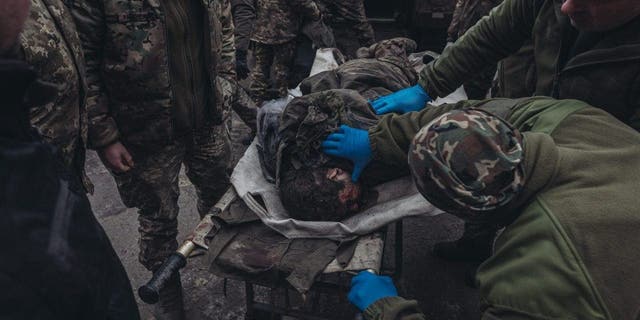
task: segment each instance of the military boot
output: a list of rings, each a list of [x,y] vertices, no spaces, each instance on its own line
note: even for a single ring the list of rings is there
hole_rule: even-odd
[[[176,274],[169,280],[164,288],[160,291],[159,300],[156,304],[153,305],[152,312],[156,320],[185,320],[185,314],[183,302],[182,287],[179,274]]]

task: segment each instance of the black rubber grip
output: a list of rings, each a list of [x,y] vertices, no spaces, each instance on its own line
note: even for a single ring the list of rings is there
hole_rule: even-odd
[[[155,304],[159,299],[159,292],[166,284],[169,279],[183,267],[186,265],[186,258],[182,255],[176,252],[175,252],[166,259],[159,269],[155,272],[150,280],[144,285],[139,288],[138,294],[142,301],[149,304]]]

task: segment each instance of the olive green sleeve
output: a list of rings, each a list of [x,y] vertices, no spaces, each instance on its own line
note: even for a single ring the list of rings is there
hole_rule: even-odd
[[[419,83],[431,97],[444,97],[451,93],[472,75],[484,71],[486,66],[492,66],[502,59],[517,51],[525,41],[531,38],[532,31],[540,6],[546,0],[505,0],[502,4],[492,10],[489,16],[483,18],[452,45],[446,48],[440,57],[425,67],[421,73]]]
[[[550,106],[557,104],[557,100],[544,97],[532,97],[534,98],[512,99],[497,98],[477,101],[471,100],[461,101],[454,104],[445,104],[438,106],[429,105],[420,111],[403,114],[389,114],[382,117],[377,124],[369,129],[370,144],[374,161],[393,166],[404,166],[407,162],[407,153],[412,140],[420,129],[439,116],[450,111],[468,108],[481,108],[514,124],[520,129],[526,128],[527,119]]]
[[[363,313],[365,319],[370,320],[424,320],[426,318],[419,309],[417,301],[413,300],[406,300],[400,297],[387,297],[378,300],[369,306]]]
[[[102,1],[92,0],[72,1],[70,7],[82,45],[85,57],[87,89],[87,100],[86,105],[89,123],[87,144],[90,148],[99,149],[107,146],[119,140],[120,134],[116,122],[111,113],[109,106],[109,100],[104,88],[101,72],[105,39],[105,21]]]

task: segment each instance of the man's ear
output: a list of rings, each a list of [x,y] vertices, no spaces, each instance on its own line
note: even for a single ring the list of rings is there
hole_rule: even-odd
[[[339,168],[334,168],[336,167],[327,169],[326,178],[330,180],[335,181],[336,177],[343,173],[343,170]]]

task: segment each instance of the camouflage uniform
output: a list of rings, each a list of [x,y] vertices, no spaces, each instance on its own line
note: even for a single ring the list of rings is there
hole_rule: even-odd
[[[251,39],[253,43],[253,52],[255,59],[255,65],[250,75],[251,79],[250,90],[253,98],[258,102],[272,97],[267,92],[269,87],[267,78],[273,74],[272,84],[276,94],[280,97],[286,96],[287,92],[289,75],[292,62],[295,56],[296,48],[295,38],[300,33],[301,23],[304,18],[314,20],[320,19],[320,12],[315,2],[308,0],[257,0],[256,11],[257,17]]]
[[[178,181],[180,166],[183,162],[187,169],[187,175],[196,188],[198,196],[198,211],[202,216],[228,187],[227,165],[229,154],[228,128],[224,125],[228,119],[229,105],[219,77],[235,84],[235,62],[233,24],[228,0],[199,1],[137,0],[89,0],[85,1],[70,1],[84,48],[87,64],[90,146],[101,149],[117,141],[122,142],[133,156],[135,167],[127,173],[114,173],[123,201],[127,206],[139,208],[140,217],[140,261],[150,270],[156,269],[169,254],[176,249]]]
[[[458,0],[453,14],[453,17],[448,29],[448,42],[454,42],[458,39],[463,36],[466,31],[472,27],[483,17],[489,14],[490,10],[502,2],[502,0]],[[468,80],[464,84],[465,90],[469,99],[482,99],[486,97],[489,89],[492,85],[492,81],[496,72],[496,65],[491,65]]]
[[[28,95],[28,104],[31,109],[31,122],[46,141],[57,147],[65,165],[82,180],[86,191],[92,192],[93,188],[84,171],[85,149],[88,123],[85,102],[86,87],[83,56],[80,43],[71,14],[60,0],[32,0],[29,17],[20,36],[21,58],[36,70],[39,82],[32,87]]]
[[[366,16],[364,0],[320,0],[319,3],[322,8],[323,14],[328,22],[329,26],[333,29],[338,48],[346,55],[354,58],[356,50],[360,47],[364,47],[372,45],[375,41],[375,36],[374,31]],[[356,39],[358,43],[354,43]]]

